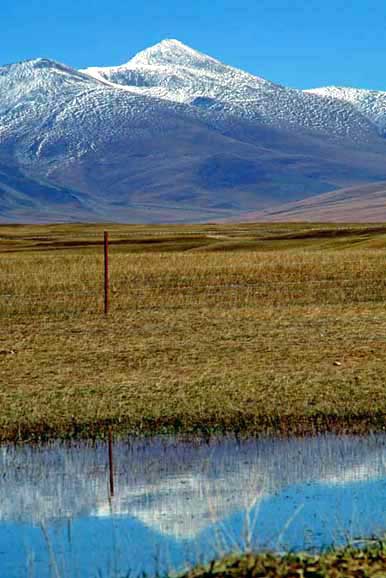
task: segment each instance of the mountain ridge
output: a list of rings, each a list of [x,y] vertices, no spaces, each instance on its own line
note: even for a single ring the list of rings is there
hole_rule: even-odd
[[[39,58],[0,67],[0,220],[20,218],[34,220],[44,213],[48,219],[115,220],[168,220],[211,219],[245,215],[341,188],[386,180],[384,131],[386,127],[386,93],[370,91],[372,95],[340,89],[314,89],[303,91],[286,87],[227,65],[173,39],[168,39],[139,53],[123,65],[115,67],[94,67],[79,71],[51,59]]]

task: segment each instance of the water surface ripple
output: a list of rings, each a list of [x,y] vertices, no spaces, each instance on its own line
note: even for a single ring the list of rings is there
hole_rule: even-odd
[[[165,438],[148,440],[129,439],[114,444],[114,497],[109,492],[108,452],[105,444],[87,445],[54,444],[40,447],[0,446],[0,576],[10,578],[25,576],[41,578],[121,577],[145,572],[153,574],[167,570],[178,570],[187,565],[210,559],[228,551],[247,548],[292,549],[317,549],[365,536],[382,535],[386,530],[386,436],[379,435],[364,438],[327,436],[306,439],[266,439],[239,441],[229,438],[202,443]]]

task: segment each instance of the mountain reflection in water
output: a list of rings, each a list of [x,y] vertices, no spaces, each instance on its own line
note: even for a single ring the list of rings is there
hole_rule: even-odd
[[[245,546],[246,540],[256,547],[284,548],[322,547],[342,540],[348,535],[366,535],[384,532],[386,525],[386,435],[364,438],[327,436],[318,438],[281,440],[269,439],[238,441],[234,439],[215,439],[206,444],[166,439],[145,440],[131,439],[114,445],[115,477],[115,496],[109,497],[107,451],[105,445],[51,445],[40,447],[19,447],[3,446],[0,450],[0,571],[9,578],[20,576],[20,568],[32,563],[38,577],[50,576],[54,556],[63,571],[79,576],[96,576],[98,571],[107,576],[120,575],[130,570],[154,572],[154,564],[179,567],[188,556],[190,562],[213,557],[218,551]]]

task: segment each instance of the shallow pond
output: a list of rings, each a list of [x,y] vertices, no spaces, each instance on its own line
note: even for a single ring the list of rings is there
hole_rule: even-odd
[[[145,572],[153,574],[167,570],[179,570],[187,565],[217,557],[221,553],[248,548],[291,549],[317,549],[365,536],[382,535],[386,529],[386,435],[365,438],[324,436],[310,439],[264,439],[239,442],[234,439],[214,439],[207,443],[184,442],[171,439],[139,440],[132,439],[114,444],[114,495],[110,496],[107,444],[68,446],[57,444],[40,447],[0,447],[0,576],[8,578],[25,577],[48,578],[121,577]]]

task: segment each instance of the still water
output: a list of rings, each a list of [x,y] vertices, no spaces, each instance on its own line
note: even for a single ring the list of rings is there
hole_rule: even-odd
[[[324,436],[310,439],[264,439],[239,442],[234,439],[214,439],[207,443],[182,442],[171,438],[147,440],[130,439],[114,444],[114,496],[110,496],[107,448],[105,444],[68,446],[57,444],[40,447],[0,447],[0,578],[66,578],[104,577],[114,578],[146,572],[150,574],[167,570],[174,571],[234,550],[267,548],[281,551],[287,549],[318,549],[359,537],[381,535],[386,532],[386,435],[365,438]]]

